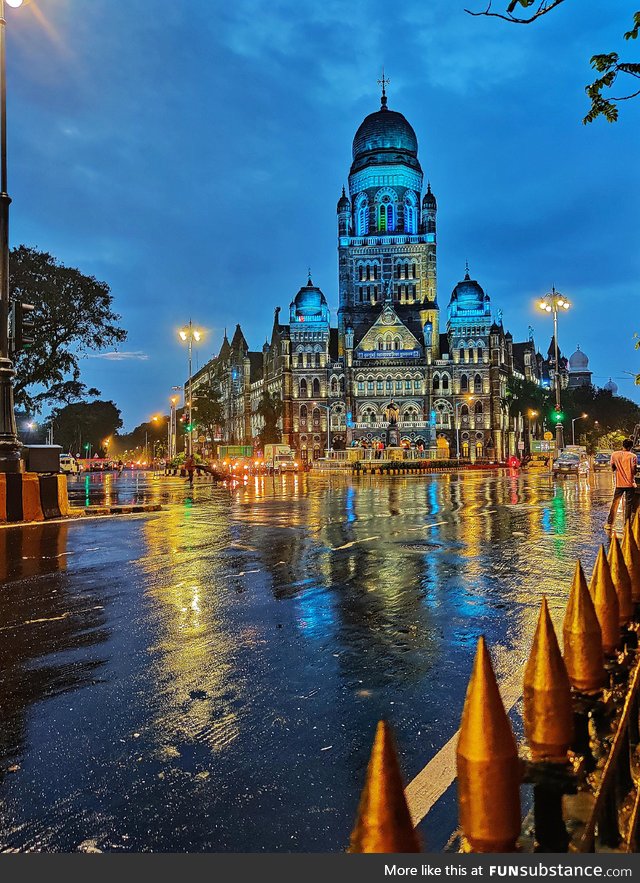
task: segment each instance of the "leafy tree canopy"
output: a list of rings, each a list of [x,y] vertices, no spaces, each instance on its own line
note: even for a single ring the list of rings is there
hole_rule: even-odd
[[[636,90],[635,85],[621,90],[627,94],[613,95],[611,91],[619,78],[626,82],[640,79],[640,63],[623,61],[616,52],[595,54],[589,59],[592,67],[600,76],[584,88],[591,103],[591,108],[582,120],[586,124],[592,122],[599,116],[603,116],[608,122],[615,122],[618,118],[618,102],[628,100],[640,96],[640,88]],[[551,12],[567,0],[511,0],[505,5],[504,0],[497,5],[502,7],[502,11],[494,11],[493,0],[489,0],[487,7],[484,11],[465,10],[468,14],[494,17],[516,24],[530,24]],[[631,29],[624,33],[624,40],[636,40],[640,31],[640,11],[630,12],[633,23]],[[530,10],[525,15],[522,10]]]
[[[167,415],[160,415],[155,418],[145,422],[134,428],[131,432],[118,435],[114,438],[112,452],[118,456],[122,456],[125,451],[132,452],[137,448],[142,453],[146,444],[150,456],[154,454],[161,456],[166,453],[166,449],[169,419]]]
[[[80,359],[88,351],[98,351],[126,340],[126,333],[118,324],[120,318],[112,309],[112,297],[108,285],[58,262],[52,255],[24,246],[11,250],[10,261],[10,298],[34,305],[34,342],[29,348],[18,353],[14,360],[16,375],[14,386],[15,404],[32,413],[38,413],[46,404],[68,403],[88,395],[100,395],[97,389],[87,389],[80,379]]]
[[[256,409],[256,413],[260,415],[263,419],[264,423],[259,436],[259,440],[260,446],[264,449],[265,444],[278,444],[281,440],[281,431],[278,424],[282,413],[282,400],[276,395],[272,394],[266,389],[262,398]]]
[[[65,451],[86,456],[86,445],[90,445],[91,454],[97,453],[102,456],[106,455],[107,448],[104,443],[106,439],[111,439],[122,425],[121,412],[112,401],[98,400],[90,403],[82,402],[70,404],[58,409],[54,409],[51,415],[54,429],[54,442],[62,446]]]
[[[193,420],[198,427],[204,430],[205,434],[213,440],[216,436],[218,429],[223,427],[225,423],[225,415],[221,400],[219,387],[213,383],[206,386],[199,387],[193,401]]]

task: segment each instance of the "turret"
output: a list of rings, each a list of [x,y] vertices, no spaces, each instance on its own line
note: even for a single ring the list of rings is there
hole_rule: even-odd
[[[346,194],[344,186],[343,186],[341,196],[337,203],[338,225],[338,236],[343,237],[348,236],[350,232],[351,203]]]
[[[430,188],[430,183],[428,183],[428,187],[422,202],[422,231],[428,234],[432,234],[434,238],[432,241],[435,241],[437,204],[436,199]]]

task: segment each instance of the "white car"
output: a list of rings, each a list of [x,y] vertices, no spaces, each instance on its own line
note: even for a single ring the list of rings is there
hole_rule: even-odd
[[[76,474],[82,472],[81,467],[77,460],[72,455],[66,454],[60,454],[60,472],[67,474]]]

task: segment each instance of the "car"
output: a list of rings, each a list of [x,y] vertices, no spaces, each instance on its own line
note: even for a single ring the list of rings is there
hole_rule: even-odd
[[[60,454],[60,472],[66,474],[77,474],[82,471],[81,467],[76,458],[69,454]]]
[[[525,467],[527,471],[550,471],[551,454],[542,454],[533,454],[529,460],[526,463]]]
[[[580,454],[567,451],[561,453],[557,459],[553,463],[553,477],[564,475],[578,475],[580,463]]]
[[[612,451],[600,451],[595,454],[593,463],[594,471],[610,471],[610,460]]]

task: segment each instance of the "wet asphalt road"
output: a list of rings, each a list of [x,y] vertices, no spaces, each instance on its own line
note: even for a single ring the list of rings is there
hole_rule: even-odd
[[[386,716],[395,728],[406,778],[411,780],[457,730],[477,635],[487,634],[500,679],[510,676],[526,659],[541,596],[546,592],[555,622],[560,623],[576,557],[591,571],[610,497],[610,476],[597,475],[590,484],[571,479],[554,484],[549,477],[474,472],[457,475],[368,478],[305,476],[250,480],[246,486],[217,487],[202,478],[191,493],[184,481],[136,474],[74,477],[69,486],[75,504],[153,500],[166,504],[162,512],[0,530],[0,850],[233,851],[336,851],[347,845],[376,719]],[[455,789],[451,787],[419,827],[431,850],[441,849],[455,825]]]

